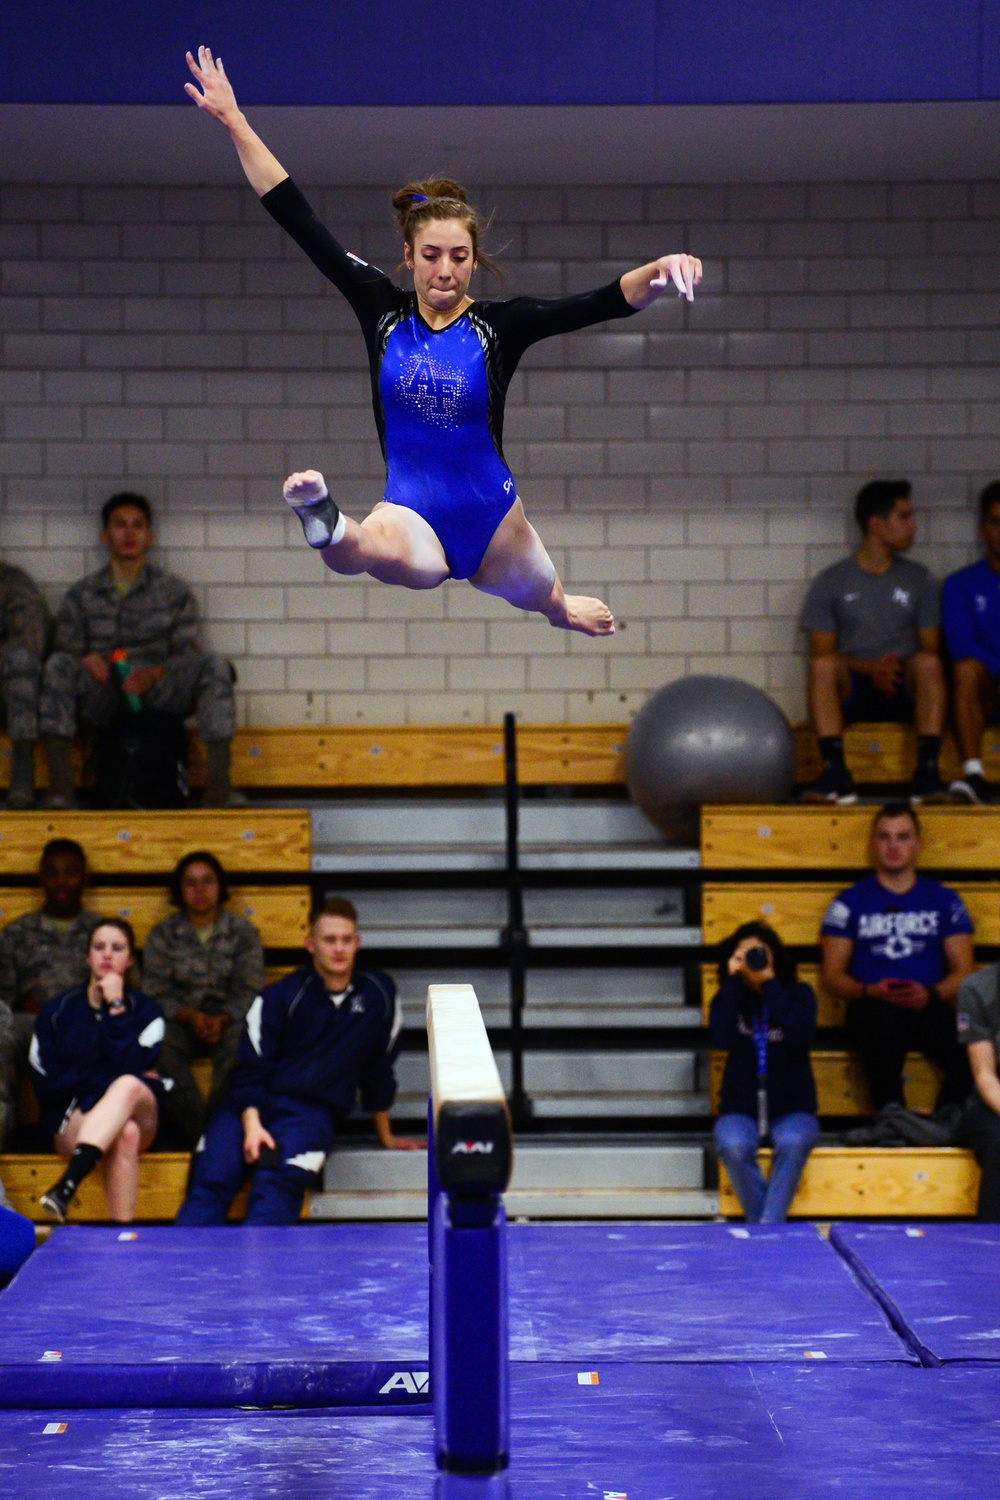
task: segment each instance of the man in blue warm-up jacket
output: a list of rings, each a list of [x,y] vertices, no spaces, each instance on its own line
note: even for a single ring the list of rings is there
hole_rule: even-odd
[[[415,1143],[393,1136],[388,1113],[396,1092],[393,1065],[403,1018],[392,979],[380,972],[354,970],[360,940],[354,906],[341,898],[331,898],[313,915],[306,943],[313,964],[265,988],[250,1007],[225,1095],[196,1150],[189,1190],[176,1222],[183,1225],[215,1225],[224,1223],[230,1203],[250,1172],[254,1177],[245,1223],[290,1225],[299,1219],[305,1192],[323,1164],[339,1123],[352,1111],[359,1088],[363,1107],[370,1111],[380,1143],[390,1149],[413,1149]]]
[[[979,536],[986,549],[982,559],[950,575],[943,584],[941,608],[943,633],[953,670],[953,690],[955,730],[962,759],[962,776],[949,785],[953,798],[977,805],[992,801],[981,758],[983,733],[987,722],[996,720],[1000,679],[1000,480],[987,485],[979,497]]]

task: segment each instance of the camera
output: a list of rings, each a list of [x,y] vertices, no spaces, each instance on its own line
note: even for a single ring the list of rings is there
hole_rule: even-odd
[[[768,968],[770,960],[767,950],[761,945],[756,945],[746,950],[744,957],[744,961],[746,968],[753,972],[761,972]]]

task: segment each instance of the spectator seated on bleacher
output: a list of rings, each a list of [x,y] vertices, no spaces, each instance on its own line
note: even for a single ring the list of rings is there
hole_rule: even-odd
[[[177,864],[170,881],[171,902],[179,909],[151,929],[143,952],[143,989],[162,1006],[166,1019],[166,1034],[159,1060],[159,1072],[174,1083],[164,1100],[161,1121],[165,1144],[174,1149],[192,1150],[203,1132],[207,1110],[191,1071],[191,1062],[198,1057],[211,1057],[213,1081],[207,1112],[217,1104],[235,1059],[241,1029],[251,1003],[263,988],[265,976],[263,952],[259,933],[249,920],[227,910],[228,880],[219,860],[207,851],[186,854]]]
[[[57,614],[54,651],[44,666],[39,720],[49,764],[49,807],[65,808],[77,805],[69,750],[78,722],[92,728],[106,727],[120,717],[124,693],[138,698],[144,708],[184,718],[194,713],[207,755],[204,805],[215,807],[241,805],[244,800],[230,786],[230,753],[234,724],[233,665],[223,656],[202,649],[194,595],[186,584],[146,559],[153,540],[151,507],[144,496],[125,492],[112,496],[103,506],[101,538],[109,550],[109,564],[68,589]],[[119,685],[111,656],[122,651],[130,669]]]
[[[109,1217],[118,1222],[130,1222],[135,1213],[140,1152],[151,1146],[157,1131],[158,1105],[165,1089],[155,1067],[165,1031],[162,1013],[157,1003],[127,982],[136,953],[132,926],[118,919],[103,919],[94,931],[88,952],[89,979],[51,1000],[38,1016],[31,1048],[31,1069],[45,1131],[58,1154],[69,1159],[65,1173],[39,1201],[55,1220],[64,1223],[80,1183],[101,1162]]]
[[[870,482],[856,496],[855,515],[863,539],[856,553],[823,570],[809,587],[800,621],[809,638],[808,701],[810,722],[818,741],[824,769],[819,779],[803,791],[803,800],[847,805],[857,801],[853,779],[843,758],[844,723],[875,721],[915,721],[918,734],[918,761],[909,796],[914,803],[948,800],[937,768],[946,708],[945,682],[939,652],[937,585],[925,567],[902,557],[912,544],[917,530],[907,480]]]
[[[888,804],[874,815],[869,848],[873,873],[837,895],[826,910],[821,924],[822,979],[829,992],[847,1001],[848,1044],[860,1055],[875,1112],[884,1114],[904,1105],[903,1072],[907,1052],[917,1050],[940,1068],[943,1074],[936,1110],[965,1105],[971,1085],[967,1057],[957,1038],[955,1002],[960,985],[973,968],[973,923],[959,894],[918,872],[919,824],[915,811],[904,803]]]
[[[955,1129],[955,1142],[973,1149],[981,1171],[976,1218],[982,1222],[1000,1222],[1000,1077],[997,1072],[1000,1053],[1000,964],[993,963],[968,976],[960,986],[957,1002],[957,1023],[959,1040],[966,1045],[975,1089]]]
[[[50,999],[85,981],[89,973],[87,956],[91,938],[100,918],[82,908],[87,876],[84,850],[73,840],[57,838],[44,845],[38,876],[45,897],[41,908],[14,919],[0,933],[0,1006],[9,1008],[6,1026],[0,1014],[0,1147],[13,1127],[19,1088],[28,1064],[29,1049],[37,1015]]]
[[[12,746],[11,776],[7,805],[11,810],[25,810],[34,806],[34,752],[39,730],[38,720],[40,684],[50,622],[47,607],[34,581],[23,570],[7,564],[0,564],[0,704]]]
[[[758,921],[743,924],[723,943],[719,965],[719,988],[711,1003],[709,1022],[712,1045],[727,1052],[714,1140],[748,1222],[783,1223],[809,1154],[819,1135],[816,1094],[809,1053],[816,1027],[817,999],[810,985],[796,982],[793,967],[776,932]],[[757,1149],[769,1138],[774,1150],[770,1177],[765,1179],[757,1162]]]
[[[1000,480],[988,485],[979,496],[979,533],[987,554],[977,562],[947,577],[942,590],[941,612],[946,648],[952,667],[953,714],[956,738],[963,764],[963,775],[950,784],[949,791],[955,799],[974,804],[985,804],[992,800],[981,760],[983,733],[987,722],[997,720],[1000,676]]]
[[[403,1019],[394,982],[386,974],[354,968],[360,940],[354,906],[342,898],[330,898],[313,914],[305,944],[312,964],[266,987],[249,1010],[225,1096],[209,1120],[206,1133],[194,1156],[189,1192],[175,1222],[186,1225],[223,1224],[232,1199],[251,1172],[254,1176],[245,1222],[261,1224],[290,1224],[299,1219],[305,1194],[332,1145],[337,1126],[351,1113],[360,1088],[362,1107],[370,1111],[378,1139],[385,1148],[416,1149],[416,1143],[394,1136],[388,1113],[395,1094],[394,1060]]]

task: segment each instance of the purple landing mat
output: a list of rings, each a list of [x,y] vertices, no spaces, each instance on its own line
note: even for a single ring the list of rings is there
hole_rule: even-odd
[[[0,1407],[145,1407],[393,1405],[428,1401],[426,1229],[418,1223],[209,1229],[79,1227],[58,1230],[0,1295]],[[635,1362],[783,1360],[915,1361],[917,1357],[892,1329],[878,1302],[861,1289],[842,1259],[810,1226],[584,1225],[510,1227],[510,1356],[517,1362],[610,1359]]]
[[[973,1361],[1000,1364],[1000,1225],[968,1223],[842,1224],[831,1230],[831,1239],[856,1268],[886,1308],[888,1315],[926,1362]]]
[[[82,1227],[61,1228],[32,1256],[0,1298],[0,1407],[69,1406],[395,1405],[427,1401],[427,1296],[426,1229],[419,1225],[380,1224],[276,1228],[202,1229],[139,1226],[130,1230]]]
[[[917,1357],[893,1330],[879,1305],[860,1285],[841,1258],[810,1224],[768,1226],[617,1224],[513,1226],[510,1233],[510,1351],[514,1360],[614,1359],[633,1362],[652,1361],[914,1361]]]
[[[347,1411],[278,1413],[162,1411],[0,1412],[0,1492],[25,1500],[207,1500],[253,1500],[280,1495],[285,1500],[665,1500],[732,1500],[735,1495],[761,1500],[896,1500],[911,1493],[925,1500],[983,1500],[1000,1465],[1000,1370],[957,1366],[933,1369],[899,1365],[596,1365],[588,1372],[572,1364],[514,1365],[511,1374],[511,1467],[489,1480],[455,1479],[435,1473],[432,1422],[419,1412],[385,1412],[374,1418]],[[599,1385],[579,1383],[580,1374],[597,1375]]]

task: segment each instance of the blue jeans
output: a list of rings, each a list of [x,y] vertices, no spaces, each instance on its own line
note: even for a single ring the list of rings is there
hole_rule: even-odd
[[[770,1134],[774,1152],[770,1177],[766,1180],[757,1163],[758,1135],[756,1121],[746,1115],[734,1113],[722,1115],[715,1121],[714,1134],[716,1149],[727,1171],[748,1222],[775,1223],[784,1221],[808,1156],[820,1133],[816,1115],[796,1111],[771,1121]]]

